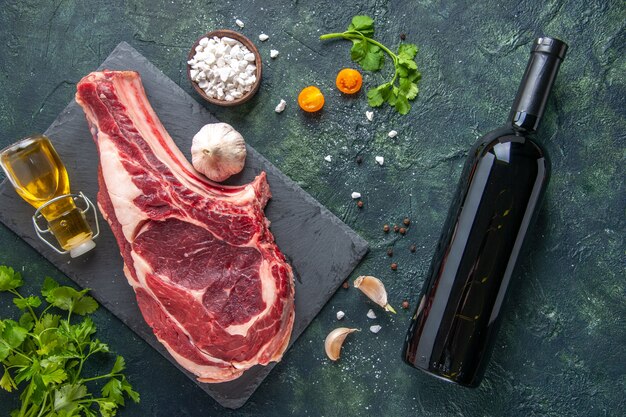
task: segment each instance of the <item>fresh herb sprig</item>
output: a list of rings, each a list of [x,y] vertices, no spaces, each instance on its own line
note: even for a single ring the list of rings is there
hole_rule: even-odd
[[[2,376],[0,380],[0,387],[9,392],[21,388],[21,407],[11,413],[11,417],[40,417],[44,416],[63,417],[110,417],[115,416],[120,406],[124,406],[126,396],[135,402],[139,402],[139,394],[135,392],[123,372],[126,364],[121,356],[117,357],[111,370],[106,373],[88,377],[83,374],[84,366],[93,355],[110,352],[108,345],[93,337],[96,331],[95,323],[88,317],[77,320],[76,315],[83,316],[93,313],[98,307],[97,302],[87,294],[88,290],[78,291],[70,287],[61,286],[51,278],[45,278],[41,294],[48,304],[42,309],[43,299],[32,295],[25,297],[17,290],[24,284],[21,274],[6,266],[0,266],[0,292],[7,292],[15,296],[12,301],[23,313],[17,322],[10,319],[0,319],[0,360]],[[100,395],[90,393],[89,388],[100,386]],[[57,313],[61,309],[63,316]]]
[[[419,48],[414,44],[402,43],[396,53],[374,39],[374,20],[368,16],[360,15],[354,16],[346,31],[339,33],[331,33],[320,36],[321,40],[341,38],[354,42],[351,49],[351,59],[359,64],[365,71],[378,71],[383,67],[385,59],[385,52],[391,59],[395,68],[394,76],[389,81],[369,90],[367,94],[369,106],[378,107],[386,102],[393,107],[401,114],[407,114],[411,107],[409,102],[415,99],[419,92],[418,82],[422,77],[414,60]]]

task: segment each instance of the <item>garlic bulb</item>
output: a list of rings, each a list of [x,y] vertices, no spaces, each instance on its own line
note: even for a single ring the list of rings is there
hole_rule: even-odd
[[[331,360],[335,361],[339,359],[340,355],[341,348],[348,334],[353,332],[358,331],[358,329],[352,328],[345,328],[337,328],[329,333],[325,340],[325,351],[327,355]]]
[[[382,307],[387,311],[389,311],[395,314],[396,312],[393,308],[387,301],[387,293],[383,283],[378,279],[372,276],[359,276],[354,282],[354,287],[360,290],[374,302]]]
[[[244,167],[246,156],[246,147],[245,142],[241,134],[228,124],[224,123],[215,123],[203,126],[198,133],[194,136],[191,149],[192,163],[195,169],[206,176],[213,181],[220,182],[225,180],[232,175],[239,173]]]

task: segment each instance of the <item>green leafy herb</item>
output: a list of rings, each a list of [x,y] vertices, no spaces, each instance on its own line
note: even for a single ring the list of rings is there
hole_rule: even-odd
[[[14,295],[13,302],[23,313],[17,322],[10,319],[0,319],[0,388],[10,392],[21,389],[21,408],[12,412],[11,417],[38,417],[43,416],[66,417],[114,417],[119,407],[125,406],[125,397],[139,403],[139,394],[135,392],[123,372],[126,361],[118,355],[110,372],[91,376],[83,375],[83,369],[92,355],[110,352],[108,345],[92,337],[96,332],[96,325],[88,316],[78,320],[74,314],[84,316],[94,312],[98,306],[97,302],[87,294],[88,290],[78,291],[70,287],[61,286],[51,278],[46,278],[40,293],[47,303],[41,311],[37,311],[43,304],[42,297],[31,295],[24,298],[17,289],[23,285],[22,276],[9,267],[0,265],[0,291]],[[88,387],[96,387],[103,383],[97,396],[88,391]],[[51,308],[65,312],[64,317],[51,313]]]
[[[415,99],[419,92],[418,84],[422,74],[418,70],[415,58],[419,48],[413,44],[404,43],[399,46],[397,54],[393,52],[388,48],[374,39],[374,21],[368,16],[354,16],[346,31],[341,33],[331,33],[320,36],[320,40],[343,38],[353,42],[351,50],[351,59],[356,62],[366,71],[377,71],[383,68],[386,53],[391,58],[395,68],[395,72],[391,80],[369,90],[367,94],[369,106],[378,107],[385,102],[392,106],[401,114],[407,114],[411,107],[409,102]]]
[[[0,266],[0,291],[9,291],[17,288],[24,284],[20,274],[15,272],[12,268],[5,266]]]

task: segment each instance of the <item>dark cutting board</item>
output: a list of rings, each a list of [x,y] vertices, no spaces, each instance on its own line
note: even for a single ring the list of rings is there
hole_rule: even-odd
[[[295,299],[296,313],[290,347],[311,322],[339,286],[349,275],[367,252],[367,243],[336,217],[253,149],[249,148],[244,172],[234,179],[234,183],[247,183],[262,171],[266,171],[273,196],[265,210],[277,243],[294,269],[296,292]],[[101,234],[96,241],[97,249],[82,257],[70,260],[69,255],[58,255],[35,237],[31,219],[34,210],[17,196],[11,185],[5,180],[0,186],[0,220],[78,284],[92,289],[93,296],[147,342],[156,349],[223,406],[233,408],[242,406],[275,365],[253,367],[235,381],[218,384],[206,384],[197,382],[195,377],[177,364],[157,340],[142,318],[132,290],[122,272],[123,263],[113,236],[107,224],[100,218]],[[187,154],[194,134],[205,124],[218,120],[127,43],[121,42],[102,64],[99,69],[137,70],[140,74],[148,97],[160,119],[178,146]],[[82,110],[73,100],[57,118],[45,133],[50,138],[68,169],[73,192],[81,191],[94,200],[97,192],[97,153]]]

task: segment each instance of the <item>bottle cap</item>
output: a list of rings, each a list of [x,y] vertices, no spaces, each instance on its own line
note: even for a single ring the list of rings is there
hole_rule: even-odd
[[[81,242],[81,243],[74,247],[70,249],[70,255],[73,259],[80,256],[91,250],[96,246],[95,242],[91,239],[88,239]]]
[[[565,58],[565,55],[568,48],[567,44],[560,40],[555,38],[545,37],[540,37],[542,38],[537,38],[533,45],[531,53],[536,52],[540,52],[549,54],[557,57],[562,60]]]
[[[531,132],[536,130],[542,118],[548,98],[557,75],[560,65],[564,58],[568,47],[564,42],[554,38],[542,37],[535,40],[532,47],[530,57],[523,77],[510,113],[509,120],[514,128],[521,131]]]

